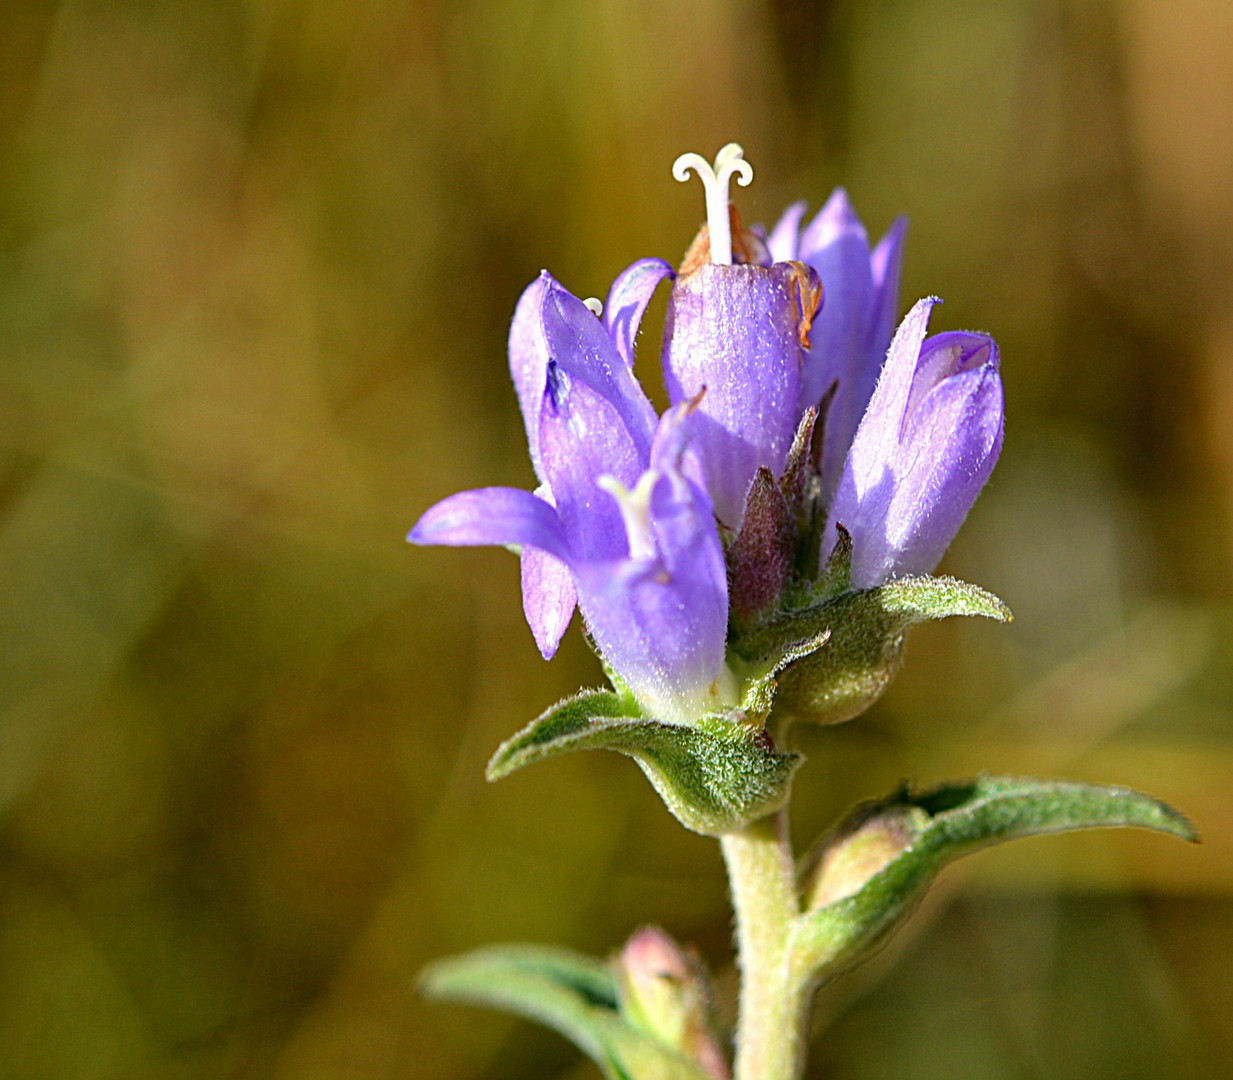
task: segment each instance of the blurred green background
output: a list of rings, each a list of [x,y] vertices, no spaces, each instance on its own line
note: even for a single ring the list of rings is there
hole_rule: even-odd
[[[703,216],[700,189],[670,179],[676,155],[741,140],[758,176],[736,199],[748,223],[844,183],[874,234],[910,214],[904,300],[941,293],[934,329],[987,328],[1001,341],[1009,414],[1003,460],[944,568],[999,592],[1018,613],[1010,628],[958,621],[916,631],[902,678],[875,711],[847,726],[805,732],[794,826],[803,844],[854,800],[986,769],[1133,784],[1191,813],[1205,837],[1199,849],[1150,835],[1106,833],[1027,841],[954,867],[908,931],[868,967],[823,994],[810,1076],[857,1080],[1233,1077],[1233,5],[1224,0],[589,0],[6,0],[0,15],[0,659],[0,1071],[8,1078],[513,1079],[596,1075],[561,1039],[498,1015],[420,1001],[413,980],[427,959],[495,940],[543,940],[603,954],[645,920],[699,944],[732,994],[729,917],[716,845],[678,828],[628,760],[583,754],[486,786],[486,755],[540,709],[601,675],[575,627],[552,665],[541,662],[520,614],[516,562],[505,552],[407,549],[402,536],[428,504],[462,487],[533,482],[504,354],[508,320],[521,288],[546,266],[579,296],[603,295],[618,269],[644,254],[679,259]],[[651,312],[639,370],[653,382],[663,296]]]

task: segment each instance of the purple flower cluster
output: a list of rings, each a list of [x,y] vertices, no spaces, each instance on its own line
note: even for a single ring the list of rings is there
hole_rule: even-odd
[[[634,340],[647,303],[672,268],[657,258],[636,262],[618,277],[599,316],[596,302],[577,299],[545,272],[526,289],[516,309],[510,335],[510,363],[539,485],[535,492],[495,487],[456,494],[428,510],[408,536],[415,544],[500,544],[520,547],[524,610],[542,654],[552,656],[577,605],[599,652],[651,718],[681,725],[737,704],[738,687],[725,662],[729,597],[724,541],[739,530],[756,473],[781,474],[803,416],[816,407],[820,426],[816,479],[826,512],[824,557],[842,525],[852,538],[852,586],[868,589],[900,575],[930,572],[941,557],[993,468],[1001,443],[1003,405],[996,344],[983,333],[925,335],[932,299],[918,302],[890,341],[897,306],[904,226],[900,221],[874,248],[841,189],[802,230],[803,203],[795,204],[765,237],[741,230],[726,198],[731,176],[747,183],[753,172],[732,144],[710,165],[694,154],[677,161],[676,176],[695,170],[707,186],[708,222],[672,283],[662,359],[671,407],[659,418],[633,374]]]

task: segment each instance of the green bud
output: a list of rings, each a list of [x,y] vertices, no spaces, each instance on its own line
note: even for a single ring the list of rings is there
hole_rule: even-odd
[[[847,822],[821,846],[819,861],[805,883],[804,893],[806,910],[822,907],[855,895],[874,877],[903,854],[911,850],[929,815],[914,805],[875,809],[865,816]]]

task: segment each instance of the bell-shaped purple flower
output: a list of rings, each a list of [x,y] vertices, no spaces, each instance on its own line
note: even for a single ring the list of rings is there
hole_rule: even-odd
[[[826,298],[810,333],[812,348],[806,355],[801,384],[798,415],[832,395],[821,421],[824,440],[820,466],[822,497],[828,500],[833,493],[849,447],[872,394],[890,342],[897,312],[906,219],[899,219],[871,251],[867,232],[843,188],[838,188],[803,231],[800,226],[806,203],[799,202],[788,208],[766,240],[774,261],[800,260],[817,272]]]
[[[728,589],[721,543],[696,456],[688,443],[696,401],[672,409],[659,420],[632,372],[632,342],[650,294],[671,269],[657,260],[645,260],[626,271],[613,286],[604,321],[545,273],[527,289],[518,305],[510,338],[511,367],[541,488],[534,492],[494,487],[451,496],[426,512],[407,538],[415,543],[459,545],[490,544],[518,545],[522,548],[524,609],[544,655],[553,653],[577,600],[598,649],[652,717],[674,723],[690,723],[706,712],[733,704],[732,679],[724,663]]]
[[[588,350],[612,393],[626,404],[627,417],[639,438],[639,460],[645,459],[655,414],[633,376],[633,343],[643,314],[657,286],[672,270],[662,259],[643,259],[631,265],[613,282],[602,322],[609,336],[600,335],[593,319],[581,319],[574,328],[575,338],[558,313],[563,301],[551,297],[552,292],[570,295],[545,272],[525,290],[517,306],[510,331],[509,354],[511,372],[526,427],[532,462],[541,484],[535,494],[555,505],[551,487],[547,482],[540,454],[539,420],[550,355],[555,347],[561,356]],[[547,659],[554,655],[577,603],[572,575],[561,561],[537,546],[524,548],[521,559],[524,612],[542,655]],[[633,483],[637,474],[613,460],[609,471],[624,482]],[[554,308],[545,314],[545,299],[552,299]],[[578,302],[570,297],[576,315]]]
[[[836,525],[842,525],[853,539],[851,577],[854,588],[871,588],[900,575],[930,573],[948,547],[992,471],[1001,448],[1003,429],[1003,395],[996,342],[984,333],[948,332],[925,339],[929,316],[936,299],[919,300],[901,324],[891,344],[883,370],[849,449],[828,518],[825,552],[834,544]]]

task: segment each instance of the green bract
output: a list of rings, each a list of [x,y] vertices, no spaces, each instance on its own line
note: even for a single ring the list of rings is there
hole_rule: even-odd
[[[1096,827],[1136,826],[1196,841],[1194,828],[1181,814],[1159,801],[1124,788],[1025,778],[986,776],[917,793],[906,787],[884,800],[857,807],[803,862],[800,886],[784,928],[782,976],[785,990],[807,1010],[812,988],[852,967],[905,921],[942,866],[980,848],[1024,836]],[[541,1022],[570,1039],[598,1065],[608,1080],[715,1080],[716,1074],[663,1040],[623,1002],[619,983],[609,965],[564,949],[530,946],[499,946],[436,962],[422,975],[421,988],[432,997],[493,1006]]]
[[[553,707],[497,749],[487,768],[488,779],[497,780],[530,763],[580,749],[610,749],[634,758],[674,814],[688,829],[708,835],[719,835],[778,809],[787,800],[791,778],[801,761],[800,755],[778,752],[762,744],[755,729],[723,716],[704,717],[696,727],[677,726],[641,719],[631,698],[603,690],[584,692]]]
[[[734,647],[751,659],[782,647],[782,642],[808,639],[829,633],[826,644],[791,664],[780,678],[775,705],[782,715],[825,723],[846,721],[867,709],[889,684],[901,663],[905,633],[915,624],[959,615],[980,616],[1006,622],[1013,618],[1007,606],[994,595],[978,587],[951,578],[916,577],[897,580],[873,589],[844,592],[798,611],[784,613],[740,637]]]

